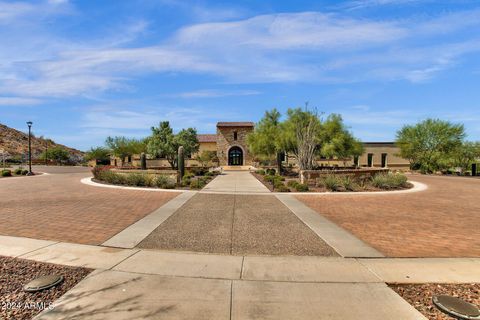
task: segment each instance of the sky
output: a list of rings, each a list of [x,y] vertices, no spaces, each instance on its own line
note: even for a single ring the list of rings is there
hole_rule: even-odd
[[[123,135],[137,138],[146,137],[160,121],[168,120],[176,131],[188,127],[195,127],[199,133],[214,133],[217,121],[258,121],[266,111],[275,107],[284,115],[288,108],[308,106],[322,114],[339,113],[355,136],[364,141],[394,141],[397,130],[406,124],[412,124],[430,117],[464,123],[469,140],[480,140],[480,0],[386,0],[306,1],[264,0],[260,1],[94,0],[0,1],[0,123],[26,132],[26,121],[33,121],[33,133],[82,150],[103,144],[107,136]]]

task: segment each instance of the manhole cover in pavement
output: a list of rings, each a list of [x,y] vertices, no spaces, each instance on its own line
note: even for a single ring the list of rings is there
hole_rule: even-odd
[[[480,319],[480,312],[479,308],[475,305],[467,302],[455,297],[446,295],[440,295],[436,296],[433,296],[432,300],[435,306],[445,313],[453,317],[460,319]]]
[[[34,292],[50,288],[60,283],[64,280],[63,276],[59,275],[48,275],[46,276],[42,276],[35,279],[31,281],[24,286],[24,291],[30,292]]]

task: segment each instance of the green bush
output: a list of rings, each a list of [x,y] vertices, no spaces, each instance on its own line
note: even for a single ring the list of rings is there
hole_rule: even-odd
[[[295,190],[298,192],[305,192],[309,191],[309,188],[307,184],[305,184],[297,183],[295,187]]]
[[[104,171],[97,175],[97,179],[111,184],[119,184],[117,185],[127,184],[126,177],[126,175],[118,173],[111,171],[107,170],[109,171]]]
[[[204,187],[205,185],[205,184],[204,180],[199,178],[194,178],[196,179],[192,179],[190,183],[190,188],[193,189],[200,189]]]
[[[1,173],[2,177],[8,177],[12,176],[12,174],[11,170],[9,170],[5,169],[4,171],[3,169]]]
[[[358,189],[358,185],[352,177],[348,176],[343,176],[341,180],[342,180],[342,185],[346,191],[355,191]]]
[[[262,175],[265,175],[266,174],[265,170],[261,169],[260,170],[256,170],[255,173]]]
[[[149,179],[148,179],[146,174],[136,173],[127,173],[129,174],[125,174],[125,181],[127,185],[134,186],[149,186]]]
[[[26,175],[30,172],[29,171],[25,169],[24,170],[23,169],[21,173],[22,175]]]
[[[276,173],[276,170],[272,168],[268,168],[270,169],[266,169],[266,174],[268,175],[272,175],[273,177]]]
[[[382,174],[378,174],[371,178],[371,182],[373,186],[378,188],[387,190],[390,189],[396,189],[404,187],[407,185],[407,177],[403,174],[398,173],[396,174],[388,173],[384,173]]]
[[[330,191],[338,191],[342,185],[342,181],[341,180],[339,177],[332,174],[333,175],[327,175],[323,180],[323,185]]]
[[[214,173],[210,171],[208,172],[206,172],[204,176],[209,177],[210,177],[214,176]]]
[[[175,183],[172,179],[165,175],[159,175],[153,180],[154,186],[155,186],[159,188],[166,189],[171,189],[175,188]]]
[[[295,180],[291,180],[287,182],[287,185],[288,187],[296,189],[296,187],[299,183],[299,182]]]
[[[189,186],[191,184],[192,178],[192,177],[186,175],[182,178],[181,182],[182,186]]]
[[[275,190],[278,192],[290,192],[289,188],[282,183],[283,184],[278,185],[278,187],[275,187]]]
[[[194,176],[196,175],[191,172],[186,172],[182,178],[183,180],[183,178],[190,179],[194,177],[196,177]]]
[[[209,170],[205,168],[195,167],[197,168],[192,168],[191,170],[194,176],[201,176],[205,175],[208,171]]]
[[[14,170],[14,174],[17,175],[21,175],[23,170],[20,168],[18,168]]]

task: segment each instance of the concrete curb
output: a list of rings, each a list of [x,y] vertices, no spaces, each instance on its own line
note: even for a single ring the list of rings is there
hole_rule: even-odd
[[[185,190],[161,189],[120,186],[103,184],[92,181],[92,177],[89,177],[81,179],[81,183],[92,186],[99,187],[129,190],[163,192],[192,193],[215,194],[226,194],[249,195],[295,195],[318,196],[330,196],[373,195],[389,195],[411,193],[424,191],[428,189],[427,185],[423,183],[415,181],[408,181],[414,185],[413,188],[404,190],[384,191],[362,192],[291,192],[287,193],[283,192],[242,192],[220,191],[199,191]]]

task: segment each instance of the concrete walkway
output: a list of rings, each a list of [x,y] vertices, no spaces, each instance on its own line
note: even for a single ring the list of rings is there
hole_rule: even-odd
[[[270,191],[260,182],[247,171],[223,171],[225,172],[218,176],[205,187],[201,192],[216,192],[223,193],[221,192],[238,193],[269,193]]]
[[[330,257],[304,257],[234,256],[171,252],[133,249],[120,249],[4,236],[0,236],[0,255],[20,257],[31,260],[97,269],[60,299],[53,310],[40,314],[37,319],[131,319],[135,318],[188,319],[397,319],[426,319],[399,296],[386,286],[384,282],[406,283],[471,283],[480,282],[480,259],[471,258],[459,259],[400,259],[378,258],[365,259]]]

